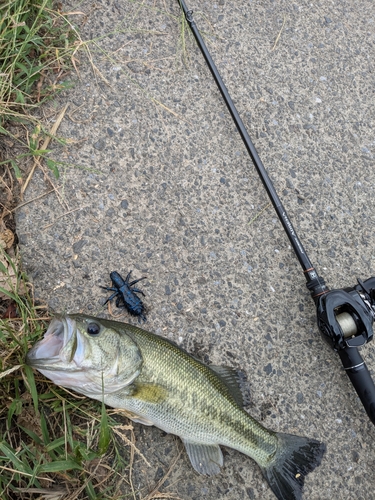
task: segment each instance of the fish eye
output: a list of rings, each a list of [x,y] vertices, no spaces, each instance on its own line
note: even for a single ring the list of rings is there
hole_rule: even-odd
[[[99,334],[100,332],[100,327],[97,323],[91,322],[93,323],[89,323],[87,327],[87,333],[92,336],[95,336]]]

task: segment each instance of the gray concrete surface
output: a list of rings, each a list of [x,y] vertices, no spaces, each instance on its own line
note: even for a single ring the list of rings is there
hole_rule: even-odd
[[[54,311],[101,313],[105,295],[98,285],[109,285],[109,272],[134,270],[134,277],[148,276],[142,285],[148,310],[148,329],[170,338],[208,362],[244,368],[248,375],[252,397],[251,414],[271,429],[317,437],[327,442],[327,452],[321,467],[307,478],[304,499],[374,499],[375,433],[335,354],[321,341],[315,322],[315,313],[298,262],[271,207],[262,212],[269,201],[192,36],[186,36],[183,48],[177,0],[134,2],[127,0],[84,2],[64,4],[64,10],[79,10],[88,13],[81,27],[83,39],[97,40],[90,47],[94,63],[107,82],[96,73],[81,53],[80,80],[74,77],[75,87],[48,105],[45,114],[71,103],[59,133],[72,141],[67,147],[55,146],[52,156],[59,161],[83,166],[67,168],[58,184],[63,203],[53,193],[19,209],[17,224],[24,265],[35,286],[36,296]],[[189,5],[263,161],[315,265],[331,287],[351,286],[360,277],[375,276],[374,103],[375,11],[372,0],[308,1],[190,0]],[[228,449],[222,474],[213,478],[197,477],[183,453],[163,489],[184,499],[269,499],[273,497],[254,461]],[[136,464],[135,487],[151,487],[165,473],[178,452],[177,440],[154,428],[136,426],[137,442],[153,466],[149,468],[139,459]],[[29,200],[50,189],[38,170],[26,195]],[[374,344],[362,349],[369,367],[375,372]],[[71,18],[80,26],[83,15]],[[122,313],[120,320],[137,322]],[[277,47],[271,49],[283,25]]]

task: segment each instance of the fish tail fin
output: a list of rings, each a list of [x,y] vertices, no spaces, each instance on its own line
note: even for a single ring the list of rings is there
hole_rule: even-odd
[[[263,473],[275,495],[280,500],[297,500],[301,499],[305,476],[319,466],[326,448],[324,444],[316,440],[283,433],[276,433],[279,440],[278,450],[269,465],[265,467],[261,467]]]

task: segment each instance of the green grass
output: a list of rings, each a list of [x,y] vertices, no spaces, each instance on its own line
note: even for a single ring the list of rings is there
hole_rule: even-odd
[[[45,155],[48,151],[39,150],[36,133],[38,129],[41,138],[47,134],[34,111],[47,100],[68,87],[64,80],[67,73],[73,66],[75,52],[80,43],[78,34],[66,16],[54,9],[52,0],[6,0],[0,4],[0,135],[6,136],[13,145],[18,146],[27,151],[12,158],[3,160],[0,165],[10,164],[17,179],[22,181],[22,170],[19,165],[26,156],[39,157]],[[26,129],[31,125],[35,132],[30,134]]]
[[[61,76],[71,65],[72,54],[78,35],[66,18],[57,11],[52,9],[52,0],[11,0],[0,6],[0,123],[2,127],[7,120],[18,120],[22,122],[26,119],[32,119],[28,114],[28,110],[35,108],[58,91],[64,89],[65,85],[61,80]]]
[[[45,309],[34,305],[31,287],[24,274],[20,273],[17,259],[12,259],[3,252],[0,259],[0,269],[2,276],[0,292],[8,305],[7,311],[13,318],[0,318],[0,396],[2,403],[0,407],[0,499],[35,498],[33,492],[46,493],[56,487],[56,499],[60,497],[57,492],[79,499],[101,499],[124,498],[124,491],[133,492],[129,476],[130,464],[130,452],[118,438],[123,429],[100,403],[83,397],[71,395],[48,381],[23,363],[29,347],[44,334],[49,317],[45,315]],[[125,432],[133,432],[130,425]],[[124,441],[130,440],[125,436]]]

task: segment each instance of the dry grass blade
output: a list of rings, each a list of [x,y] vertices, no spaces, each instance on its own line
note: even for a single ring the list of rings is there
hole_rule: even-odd
[[[33,477],[37,479],[41,479],[45,481],[55,482],[54,481],[54,480],[48,478],[35,476],[32,474],[25,472],[21,472],[21,474],[29,477]],[[18,474],[20,474],[20,471],[15,469],[10,468],[8,467],[0,466],[0,470],[7,471]]]
[[[272,204],[270,201],[265,207],[250,220],[249,223],[250,224],[254,223],[268,208],[272,206]]]
[[[56,120],[49,133],[45,139],[40,149],[42,150],[46,150],[53,136],[55,136],[58,129],[60,125],[69,106],[69,103],[64,106],[64,107],[59,114]],[[31,179],[36,167],[40,164],[38,157],[35,157],[34,163],[28,176],[26,180],[21,189],[21,195],[23,195]]]
[[[162,498],[169,498],[179,500],[179,497],[177,497],[173,494],[171,493],[160,493],[159,489],[160,489],[171,473],[180,457],[183,451],[182,447],[179,451],[179,452],[173,461],[167,472],[158,482],[154,489],[145,497],[141,500],[150,500]]]
[[[133,430],[133,427],[131,426],[115,425],[112,430],[115,434],[120,437],[122,441],[129,446],[138,454],[143,460],[146,464],[147,466],[151,467],[150,463],[147,460],[141,452],[135,445],[132,440],[130,440],[120,431],[125,430]]]
[[[40,199],[45,196],[46,196],[51,193],[56,191],[56,189],[50,189],[50,190],[34,198],[20,204],[15,207],[11,212],[13,212],[18,209],[24,206]]]
[[[56,488],[18,488],[17,491],[21,493],[28,493],[34,495],[40,495],[39,498],[41,500],[62,500],[68,493],[67,489],[60,487]]]
[[[0,379],[9,375],[20,368],[21,368],[22,365],[16,365],[0,373]]]
[[[18,295],[25,295],[26,290],[23,282],[19,280],[18,270],[19,260],[19,256],[14,256],[14,252],[11,248],[8,255],[0,245],[0,299],[5,300],[14,299]]]
[[[281,34],[284,28],[286,20],[286,16],[284,15],[283,19],[283,23],[281,28],[277,36],[273,46],[271,50],[272,51],[274,51],[276,48],[278,43],[281,36]]]
[[[47,225],[42,228],[44,230],[48,228],[53,226],[57,221],[58,220],[72,213],[77,211],[82,210],[88,207],[90,205],[86,205],[88,206],[78,207],[67,212],[58,217],[51,223]]]

